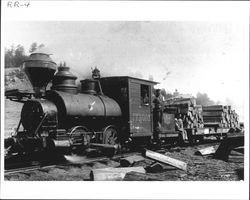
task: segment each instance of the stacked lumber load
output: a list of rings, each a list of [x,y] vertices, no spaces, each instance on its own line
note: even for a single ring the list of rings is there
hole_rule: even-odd
[[[228,105],[227,106],[223,105],[212,105],[208,106],[196,105],[196,98],[174,98],[166,100],[164,104],[164,112],[176,115],[175,116],[177,122],[182,121],[184,130],[185,129],[199,128],[208,127],[235,128],[236,129],[240,127],[239,118],[238,114]]]
[[[235,111],[231,109],[231,106],[215,105],[211,105],[213,106],[202,106],[202,115],[204,123],[204,126],[216,126],[226,128],[234,128],[239,127],[239,117]]]
[[[232,106],[229,106],[228,111],[227,120],[230,125],[230,127],[234,128],[238,128],[240,127],[239,116],[235,111],[236,110],[232,110],[231,107]]]
[[[210,106],[202,106],[202,113],[204,124],[204,126],[211,126],[226,127],[224,128],[229,127],[229,124],[227,122],[228,114],[228,110],[225,106],[221,105],[214,105]]]
[[[204,123],[202,113],[202,106],[200,105],[196,105],[194,108],[195,110],[197,122],[197,127],[199,128],[203,128],[204,127]]]
[[[175,118],[178,120],[182,120],[184,129],[194,128],[198,128],[203,127],[203,122],[201,112],[201,107],[196,105],[196,100],[193,98],[181,98],[179,99],[173,99],[170,101],[166,101],[165,103],[165,107],[164,112],[175,114]]]
[[[180,98],[175,97],[177,98],[172,98],[168,99],[165,101],[167,105],[179,105],[188,104],[190,107],[191,105],[194,106],[196,105],[196,99],[192,97],[187,98],[179,97]]]

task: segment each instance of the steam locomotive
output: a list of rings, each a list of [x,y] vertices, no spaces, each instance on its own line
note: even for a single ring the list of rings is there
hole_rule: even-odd
[[[7,154],[18,153],[24,153],[47,150],[54,150],[55,148],[66,147],[73,149],[80,148],[86,148],[98,146],[113,146],[118,147],[129,143],[138,140],[145,144],[150,142],[155,131],[155,127],[153,107],[152,103],[153,89],[157,82],[135,78],[127,76],[105,77],[100,78],[100,70],[94,69],[92,79],[81,80],[81,88],[79,93],[76,83],[77,77],[71,73],[65,63],[60,65],[57,70],[57,64],[51,59],[49,54],[37,51],[31,54],[28,59],[24,62],[24,70],[28,77],[34,89],[34,93],[30,93],[19,91],[10,91],[5,95],[11,100],[25,103],[22,108],[20,120],[15,132],[10,138],[5,139],[5,147]],[[166,141],[170,138],[180,139],[180,131],[176,129],[175,119],[176,114],[167,111],[162,113],[162,119],[160,125],[159,136],[161,140]],[[193,128],[187,133],[190,139],[195,133]],[[51,89],[46,89],[52,81]]]
[[[9,138],[5,139],[5,148],[10,153],[16,152],[20,153],[25,152],[29,152],[46,149],[52,149],[56,147],[85,148],[99,144],[110,145],[120,145],[131,140],[131,138],[140,137],[150,139],[153,131],[153,121],[151,101],[152,89],[155,82],[129,77],[112,77],[100,78],[98,69],[95,69],[93,79],[86,79],[81,81],[81,92],[78,92],[76,81],[77,77],[73,75],[65,64],[59,66],[56,75],[55,73],[57,67],[48,54],[41,52],[34,52],[24,63],[24,70],[28,77],[34,89],[34,94],[29,94],[19,91],[16,94],[11,91],[5,95],[11,100],[23,102],[20,121],[15,133]],[[141,99],[146,93],[148,97],[147,102],[142,103]],[[47,84],[52,81],[52,85],[50,89],[46,90]]]

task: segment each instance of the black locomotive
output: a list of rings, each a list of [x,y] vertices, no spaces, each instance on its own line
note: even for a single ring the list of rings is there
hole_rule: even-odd
[[[26,93],[21,91],[17,91],[6,93],[7,98],[15,101],[24,102],[19,123],[15,133],[12,137],[5,139],[5,147],[7,154],[16,153],[24,153],[45,150],[52,150],[57,147],[68,147],[72,149],[79,148],[87,148],[91,146],[118,146],[128,144],[132,141],[140,140],[145,144],[151,141],[156,131],[159,139],[166,141],[170,138],[180,139],[181,131],[176,128],[175,118],[177,114],[163,109],[160,121],[154,120],[159,113],[153,111],[154,107],[153,103],[153,87],[158,83],[151,81],[126,76],[108,77],[101,78],[100,73],[98,69],[94,69],[92,79],[86,79],[81,81],[81,89],[77,88],[76,81],[77,77],[70,73],[69,68],[65,63],[60,65],[57,71],[57,65],[53,62],[48,54],[41,52],[37,52],[30,55],[29,59],[24,62],[24,69],[34,89],[34,93]],[[189,137],[196,133],[193,128],[189,133]],[[49,90],[45,89],[53,82]]]
[[[114,77],[100,78],[98,69],[93,70],[93,79],[81,80],[81,90],[79,93],[75,81],[77,78],[69,72],[69,68],[65,64],[59,66],[56,74],[56,65],[51,59],[48,54],[36,52],[30,55],[29,59],[24,62],[24,69],[34,89],[33,97],[26,100],[24,100],[25,95],[20,97],[19,91],[19,97],[15,99],[18,95],[9,94],[6,96],[12,100],[23,101],[24,103],[21,113],[21,117],[16,132],[11,138],[5,139],[5,147],[9,153],[16,152],[27,152],[55,148],[55,147],[86,148],[90,145],[100,144],[111,145],[119,145],[128,142],[135,137],[151,138],[153,130],[152,112],[151,99],[153,86],[155,82],[128,77]],[[50,90],[46,90],[47,84],[52,81],[52,85]],[[148,98],[146,102],[141,101],[146,94]]]

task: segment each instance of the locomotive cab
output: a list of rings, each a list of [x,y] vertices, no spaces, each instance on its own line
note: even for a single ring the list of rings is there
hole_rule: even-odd
[[[158,83],[155,82],[141,79],[125,76],[118,77],[105,77],[100,79],[103,91],[106,95],[114,99],[119,105],[123,114],[122,117],[122,124],[123,140],[126,140],[130,138],[134,139],[145,138],[150,138],[153,134],[153,122],[152,103],[153,86]]]

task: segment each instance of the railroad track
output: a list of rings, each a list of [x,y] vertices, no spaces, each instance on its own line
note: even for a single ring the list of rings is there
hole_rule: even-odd
[[[13,169],[7,170],[5,170],[4,174],[7,175],[15,174],[16,173],[20,173],[28,171],[36,170],[40,169],[51,168],[56,167],[56,165],[50,165],[48,166],[32,166],[20,168]]]
[[[79,166],[85,164],[104,161],[111,160],[115,160],[124,157],[132,155],[141,154],[137,152],[130,152],[128,153],[123,153],[112,156],[113,157],[101,156],[93,158],[88,158],[85,156],[69,155],[65,155],[65,160],[56,162],[56,161],[52,164],[48,161],[47,160],[47,164],[45,160],[40,161],[36,161],[35,165],[34,162],[34,161],[23,163],[19,163],[23,165],[27,165],[26,167],[18,167],[18,163],[12,164],[17,166],[17,167],[5,170],[4,173],[5,175],[9,175],[17,173],[20,173],[28,171],[43,169],[60,167],[75,166]],[[79,159],[76,161],[70,161],[69,157],[75,157],[75,156]]]
[[[4,171],[5,175],[8,175],[18,173],[35,170],[50,168],[62,167],[73,166],[78,166],[89,163],[99,162],[109,160],[115,160],[124,157],[132,155],[138,155],[140,154],[138,150],[137,151],[123,152],[122,152],[111,157],[105,156],[100,156],[91,158],[86,156],[74,155],[61,155],[60,159],[46,160],[44,160],[46,159],[27,162],[17,163],[13,163],[5,165],[6,170]],[[196,144],[187,144],[183,146],[182,147],[195,146],[206,144],[214,144],[219,142],[216,140],[208,140],[207,142],[203,142]],[[169,148],[181,147],[181,146],[177,145],[171,146],[171,147],[167,145],[160,148],[149,148],[157,152],[161,152],[168,149]],[[76,160],[74,159],[77,158]]]

